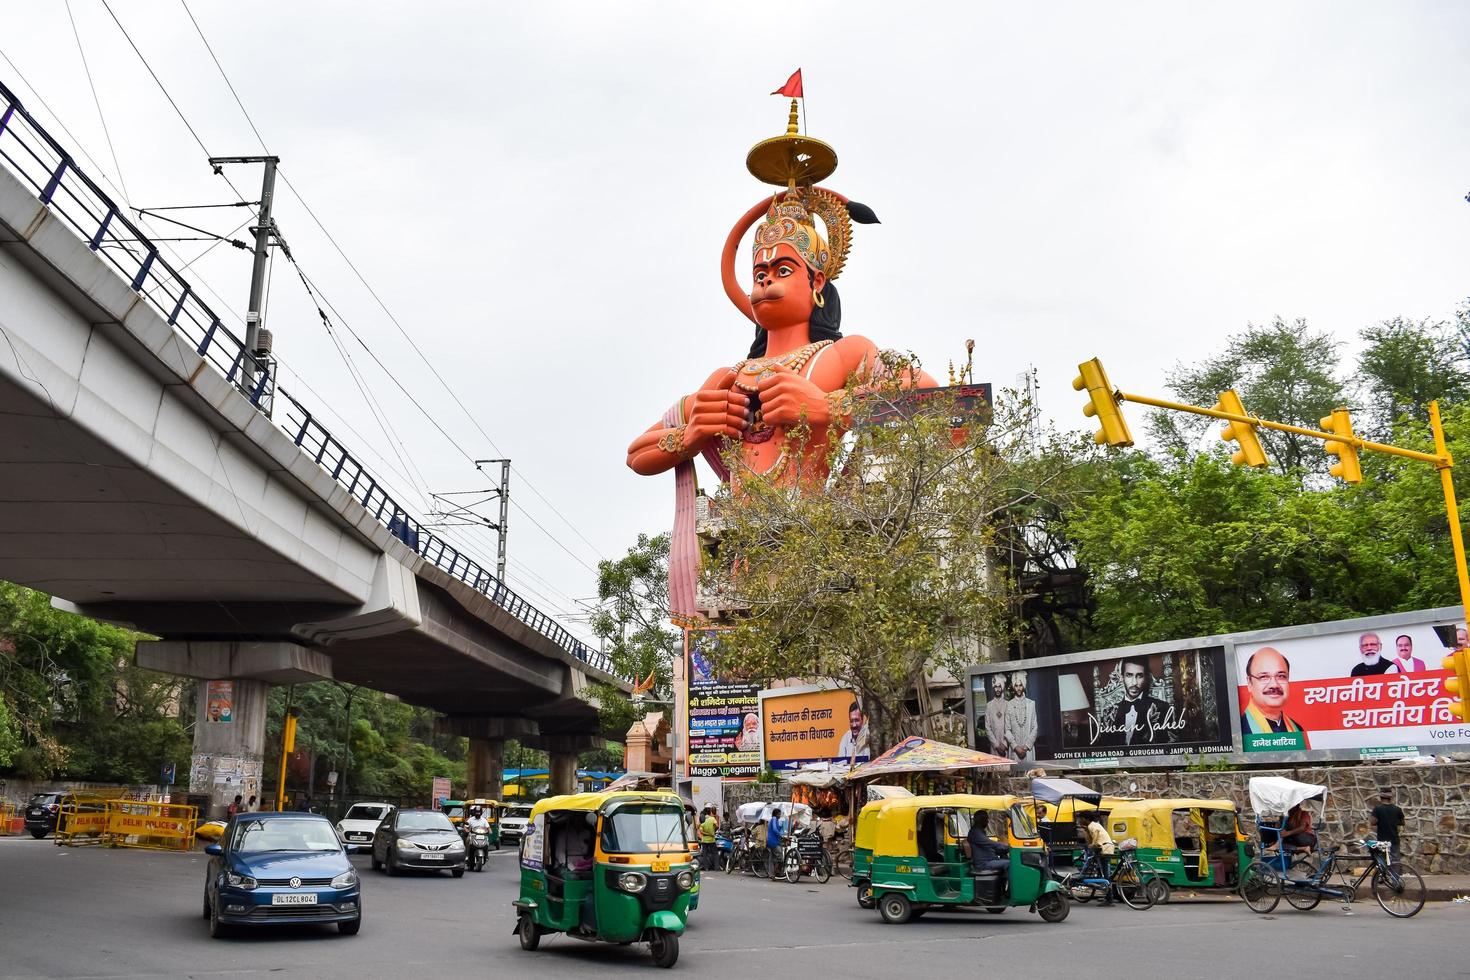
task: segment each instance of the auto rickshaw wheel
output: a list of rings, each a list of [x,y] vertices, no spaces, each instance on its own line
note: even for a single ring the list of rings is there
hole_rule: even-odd
[[[1172,895],[1172,890],[1168,881],[1159,877],[1151,877],[1146,881],[1145,888],[1153,904],[1158,905],[1168,904]]]
[[[1058,923],[1066,919],[1070,910],[1070,901],[1064,892],[1058,891],[1043,895],[1037,902],[1037,912],[1043,920],[1049,923]]]
[[[521,948],[526,951],[534,951],[538,948],[541,935],[539,928],[535,924],[533,916],[528,912],[522,912],[519,919],[517,934],[520,941]]]
[[[908,922],[912,914],[912,905],[906,896],[900,893],[887,893],[878,902],[878,907],[881,917],[886,924],[902,924]]]
[[[1007,910],[1007,906],[1000,906],[998,907],[987,907],[985,912],[992,914],[1002,914]]]
[[[858,886],[858,891],[857,902],[860,908],[870,910],[875,907],[876,902],[871,889],[865,882]]]
[[[661,968],[671,968],[677,960],[679,952],[678,936],[670,931],[661,929],[655,929],[650,939],[650,951],[654,964]]]

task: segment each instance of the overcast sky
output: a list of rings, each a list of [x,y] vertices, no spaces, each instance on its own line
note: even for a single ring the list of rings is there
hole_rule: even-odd
[[[786,101],[765,94],[803,67],[813,135],[833,144],[841,163],[828,185],[874,208],[884,223],[859,227],[841,282],[846,331],[918,353],[937,377],[976,338],[976,378],[1008,386],[1035,365],[1043,411],[1070,428],[1083,422],[1071,381],[1078,361],[1100,355],[1117,386],[1158,394],[1170,368],[1211,353],[1248,323],[1299,317],[1351,344],[1360,328],[1391,316],[1446,317],[1470,294],[1470,5],[1459,3],[1066,4],[712,3],[190,2],[190,7],[282,169],[495,445],[463,414],[283,186],[276,217],[301,266],[414,397],[406,399],[339,324],[344,343],[406,447],[411,467],[378,425],[287,264],[276,262],[268,317],[285,379],[422,514],[427,494],[489,485],[424,415],[427,411],[471,457],[513,457],[510,582],[565,619],[595,592],[595,563],[672,524],[672,477],[639,478],[624,467],[627,442],[716,368],[744,356],[751,329],[720,291],[717,256],[731,223],[766,192],[743,168],[750,145],[784,130]],[[109,150],[64,2],[48,0],[6,10],[0,75],[83,161],[143,207],[232,200],[99,0],[70,2],[117,157]],[[109,0],[115,12],[213,155],[261,152],[179,0]],[[220,247],[193,267],[237,325],[245,308],[250,256]],[[246,217],[241,208],[179,216],[227,232]],[[239,166],[228,175],[251,200],[258,195],[259,171]],[[463,531],[487,564],[494,564],[493,535]],[[186,260],[203,245],[178,243]]]

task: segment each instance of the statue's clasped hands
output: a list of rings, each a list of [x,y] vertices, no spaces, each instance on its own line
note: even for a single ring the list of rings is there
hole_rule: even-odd
[[[736,375],[734,371],[728,371],[715,388],[702,390],[694,394],[684,441],[685,446],[692,450],[702,449],[710,440],[721,437],[732,440],[739,440],[752,421],[751,397],[732,388]]]
[[[759,382],[760,402],[764,421],[769,425],[789,427],[803,422],[817,429],[830,423],[831,409],[826,392],[812,381],[780,364],[773,364],[771,375]]]

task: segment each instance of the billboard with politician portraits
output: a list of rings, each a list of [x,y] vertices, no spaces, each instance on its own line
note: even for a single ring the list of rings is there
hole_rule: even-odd
[[[1434,753],[1435,747],[1470,741],[1470,728],[1451,713],[1454,700],[1443,685],[1452,672],[1441,667],[1444,656],[1455,648],[1464,625],[1433,620],[1388,627],[1344,624],[1342,629],[1310,635],[1237,642],[1235,649],[1242,748],[1245,753],[1353,750],[1363,753]]]

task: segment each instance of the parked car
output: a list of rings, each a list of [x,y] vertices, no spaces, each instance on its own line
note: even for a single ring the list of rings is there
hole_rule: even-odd
[[[357,935],[361,925],[360,881],[331,822],[323,815],[297,812],[258,812],[238,814],[230,820],[220,842],[205,847],[210,858],[205,879],[203,914],[208,921],[210,936],[218,938],[235,925],[278,924],[284,922],[335,923],[344,935]]]
[[[379,825],[395,808],[389,803],[354,803],[337,823],[337,828],[349,852],[371,850],[373,837]]]
[[[436,810],[396,810],[377,827],[372,846],[372,867],[392,875],[406,869],[435,870],[449,870],[456,879],[464,876],[466,868],[466,850],[462,839],[445,814]]]
[[[35,839],[43,839],[56,831],[61,801],[67,794],[62,792],[41,792],[33,795],[26,805],[24,814],[25,828]]]
[[[500,829],[501,841],[518,841],[523,837],[532,810],[533,804],[511,804],[501,816]]]

